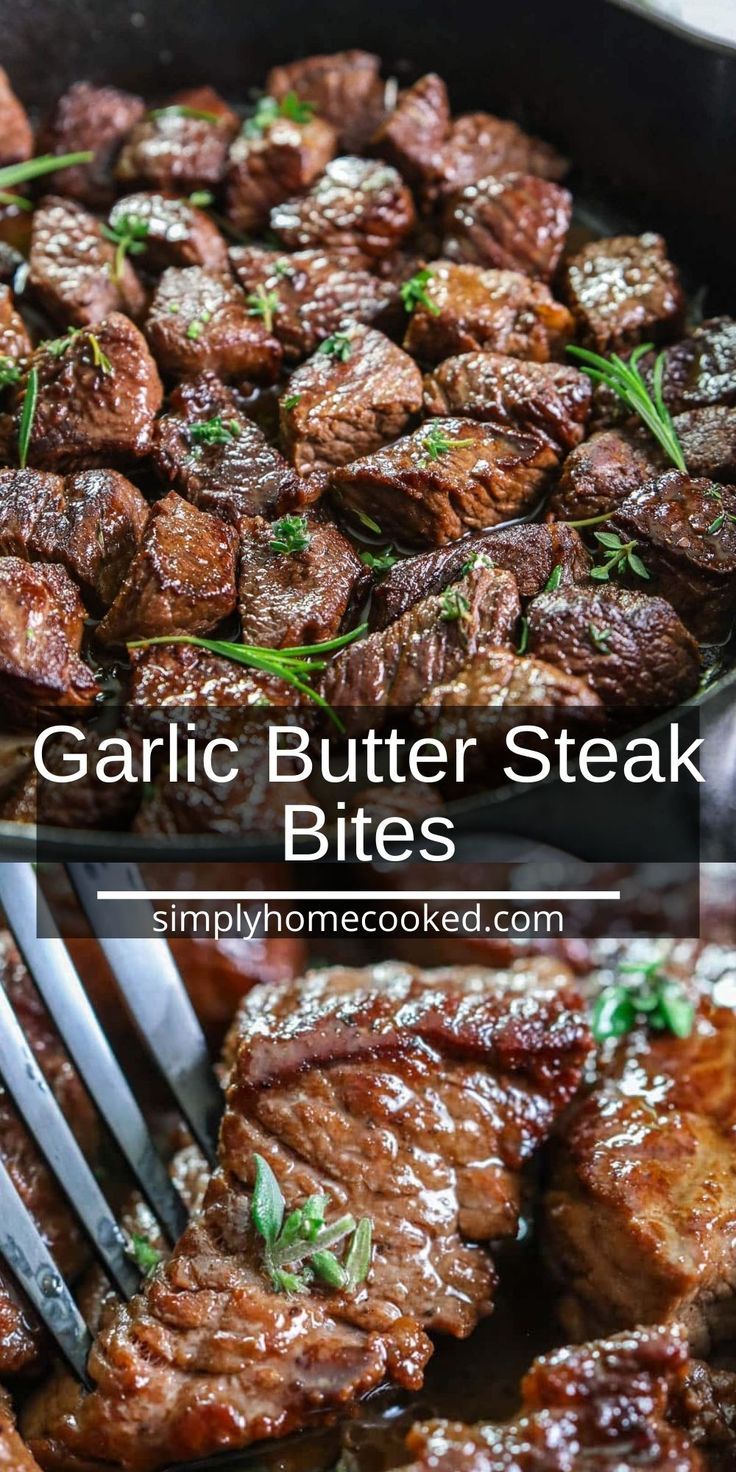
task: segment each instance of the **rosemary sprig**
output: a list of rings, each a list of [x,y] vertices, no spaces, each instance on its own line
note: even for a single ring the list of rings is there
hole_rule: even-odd
[[[608,555],[600,554],[604,560],[590,569],[590,577],[598,581],[609,581],[611,573],[622,573],[629,571],[641,578],[648,580],[650,575],[642,560],[635,551],[637,544],[635,540],[624,543],[616,532],[595,532],[594,536]]]
[[[449,438],[438,425],[433,425],[423,434],[422,443],[424,451],[424,459],[433,462],[437,461],[439,457],[453,450],[470,446],[473,442],[472,438]]]
[[[272,333],[274,322],[274,316],[279,306],[279,298],[277,290],[267,291],[263,285],[259,285],[255,291],[249,294],[246,299],[249,315],[261,317],[267,332]]]
[[[38,401],[38,369],[34,366],[29,370],[19,424],[18,441],[19,465],[22,470],[26,468],[31,435]]]
[[[410,314],[421,304],[432,316],[440,316],[440,306],[432,300],[427,291],[428,284],[434,277],[434,272],[428,268],[424,268],[416,273],[399,287],[399,293],[406,312]]]
[[[92,162],[95,152],[87,150],[63,155],[44,155],[0,168],[0,190],[6,190],[58,170]]]
[[[346,1214],[331,1224],[326,1224],[325,1215],[330,1199],[326,1194],[313,1194],[285,1217],[285,1201],[274,1172],[262,1156],[254,1154],[255,1180],[251,1203],[251,1220],[264,1245],[264,1265],[274,1290],[290,1293],[306,1293],[315,1279],[346,1292],[353,1292],[367,1277],[371,1265],[372,1227],[369,1217],[363,1218],[357,1223],[352,1215]],[[350,1238],[346,1255],[342,1263],[331,1249]]]
[[[266,129],[280,117],[303,126],[311,121],[314,115],[315,107],[311,102],[301,100],[294,91],[289,91],[280,102],[269,96],[263,96],[258,99],[253,116],[246,121],[243,131],[246,137],[252,138],[261,136]]]
[[[318,644],[277,649],[204,638],[192,635],[165,635],[129,642],[128,649],[139,649],[157,645],[178,644],[193,646],[282,679],[321,708],[340,732],[344,734],[344,724],[325,699],[309,682],[312,675],[322,673],[329,661],[322,657],[336,652],[359,639],[366,633],[368,626],[365,622],[348,633]]]
[[[33,201],[24,196],[3,190],[0,190],[0,205],[5,206],[12,206],[28,212],[32,211],[34,207]]]
[[[311,542],[311,535],[308,529],[307,518],[303,515],[286,515],[273,524],[274,539],[270,544],[270,549],[274,552],[287,555],[307,550]]]
[[[522,617],[520,624],[520,633],[518,643],[516,647],[517,654],[522,655],[527,653],[529,641],[529,622],[526,617]]]
[[[648,390],[637,365],[643,355],[653,350],[653,344],[639,344],[626,362],[615,353],[608,359],[581,347],[569,346],[566,351],[580,360],[581,370],[594,381],[603,384],[617,395],[646,425],[676,467],[685,473],[687,469],[682,449],[674,429],[671,416],[663,398],[662,384],[666,357],[661,351],[655,361],[652,380],[652,394]]]
[[[108,224],[102,226],[103,235],[116,246],[115,256],[110,268],[110,276],[112,280],[119,283],[122,278],[126,255],[139,255],[147,249],[145,243],[150,231],[150,223],[134,213],[120,215],[115,225]]]
[[[622,976],[635,976],[640,978],[638,982],[620,981],[604,988],[596,1000],[592,1012],[591,1025],[594,1038],[598,1041],[624,1036],[642,1021],[655,1031],[669,1031],[678,1038],[690,1037],[694,1023],[695,1008],[678,983],[667,976],[657,958],[648,963],[623,964],[618,968]]]

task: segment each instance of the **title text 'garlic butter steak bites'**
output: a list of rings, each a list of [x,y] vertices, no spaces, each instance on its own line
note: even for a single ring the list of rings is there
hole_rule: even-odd
[[[325,969],[278,988],[257,987],[245,999],[224,1051],[230,1070],[217,1168],[203,1202],[168,1262],[157,1268],[134,1300],[106,1317],[90,1359],[92,1394],[64,1379],[31,1400],[23,1424],[30,1446],[48,1467],[80,1467],[101,1461],[145,1470],[297,1430],[316,1412],[333,1412],[386,1379],[416,1389],[431,1351],[427,1330],[466,1336],[491,1308],[496,1274],[485,1243],[517,1232],[521,1169],[576,1090],[590,1042],[570,973],[555,961],[537,958],[501,971],[457,969],[424,973],[388,963],[369,970]],[[374,1223],[370,1275],[353,1293],[317,1286],[293,1295],[275,1292],[264,1267],[263,1242],[250,1223],[249,1199],[256,1151],[270,1164],[286,1199],[287,1213],[315,1193],[329,1193],[332,1210]]]

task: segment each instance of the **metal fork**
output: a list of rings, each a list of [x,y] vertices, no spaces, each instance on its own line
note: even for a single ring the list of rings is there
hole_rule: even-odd
[[[0,864],[0,904],[25,965],[77,1071],[169,1243],[175,1241],[187,1223],[187,1210],[152,1142],[143,1114],[101,1027],[65,945],[59,935],[30,863]],[[211,1164],[216,1159],[216,1133],[223,1100],[209,1060],[206,1043],[173,957],[164,939],[103,939],[99,941],[126,1007],[194,1138]],[[140,1271],[128,1255],[126,1239],[37,1062],[5,991],[0,985],[0,1077],[115,1289],[127,1300],[140,1286]],[[86,1366],[92,1338],[69,1288],[0,1157],[0,1253],[79,1380],[89,1385]],[[95,933],[97,888],[111,887],[143,888],[135,866],[76,864],[67,869],[80,904]]]

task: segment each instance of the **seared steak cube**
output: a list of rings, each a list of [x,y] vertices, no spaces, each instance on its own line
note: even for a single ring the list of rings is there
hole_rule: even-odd
[[[567,190],[554,183],[530,174],[508,173],[488,176],[452,195],[446,203],[443,218],[444,240],[441,254],[450,259],[496,268],[514,270],[548,281],[554,276],[569,231],[573,199]]]
[[[516,171],[556,180],[563,178],[569,164],[550,145],[524,132],[514,123],[483,112],[476,112],[456,118],[436,161],[430,184],[432,193],[444,196],[490,175]]]
[[[241,552],[239,599],[243,643],[277,648],[315,643],[338,636],[349,609],[358,609],[370,583],[370,577],[351,544],[333,522],[312,514],[271,524],[259,517],[241,522]]]
[[[144,291],[127,256],[118,267],[115,244],[105,236],[101,222],[74,200],[48,196],[41,202],[33,217],[28,285],[37,301],[53,320],[63,326],[70,324],[80,326],[99,321],[113,311],[125,311],[129,316],[140,317],[146,304]]]
[[[160,193],[143,191],[125,196],[114,204],[109,217],[110,227],[123,233],[128,225],[142,227],[138,242],[143,248],[140,254],[146,267],[153,271],[162,271],[168,267],[200,266],[210,271],[227,273],[228,269],[227,246],[220,232],[208,215],[185,198],[175,198]]]
[[[611,524],[624,541],[634,540],[652,580],[650,589],[667,598],[699,642],[718,642],[728,637],[736,612],[736,493],[704,479],[694,479],[674,469],[649,482],[626,498],[611,518]]]
[[[724,403],[686,411],[674,417],[673,424],[690,474],[696,477],[705,477],[720,482],[736,482],[736,407]]]
[[[38,397],[29,440],[28,463],[39,468],[56,470],[125,464],[146,456],[151,449],[154,420],[164,395],[157,369],[141,333],[125,315],[115,313],[88,330],[82,329],[64,339],[38,347],[31,360],[38,374]],[[14,395],[12,404],[17,427],[26,390],[23,383]]]
[[[0,472],[0,553],[36,561],[61,563],[80,585],[86,597],[98,605],[107,606],[113,600],[141,537],[148,515],[148,505],[138,489],[114,470],[88,470],[71,475],[65,479],[48,471],[7,469]]]
[[[165,729],[169,719],[191,718],[196,720],[198,733],[231,730],[235,736],[243,735],[244,713],[251,708],[271,706],[297,706],[300,698],[293,686],[264,672],[188,644],[163,644],[130,651],[132,674],[126,713],[131,726],[154,732]]]
[[[33,565],[14,557],[2,557],[0,561],[0,687],[6,710],[43,709],[59,706],[88,706],[96,699],[98,688],[91,671],[79,656],[84,624],[85,611],[77,589],[65,569],[57,564]]]
[[[140,97],[110,86],[99,86],[83,81],[74,84],[61,96],[50,119],[43,132],[43,150],[57,155],[92,150],[95,156],[89,163],[73,166],[48,177],[49,187],[56,193],[76,199],[93,209],[103,209],[111,203],[117,193],[113,178],[113,170],[120,148],[127,136],[144,115],[145,105]]]
[[[665,349],[665,363],[663,377],[663,395],[668,406],[673,414],[714,404],[732,404],[736,402],[736,320],[723,316],[709,319],[700,324],[683,340]],[[643,360],[640,369],[644,375],[651,362]]]
[[[578,445],[584,436],[591,398],[590,380],[575,368],[564,364],[532,363],[494,352],[463,354],[446,359],[424,380],[424,410],[431,415],[468,417],[535,433],[549,442],[561,455]]]
[[[382,280],[361,264],[354,254],[328,254],[321,250],[304,250],[286,256],[255,246],[232,247],[230,254],[232,267],[246,294],[271,298],[273,305],[273,333],[281,342],[286,362],[296,362],[314,352],[323,341],[347,322],[375,322],[397,299],[397,291],[392,282]]]
[[[450,263],[438,260],[427,268],[431,274],[426,285],[427,303],[419,301],[414,308],[405,337],[405,347],[414,355],[429,362],[438,362],[450,355],[487,349],[514,357],[544,362],[559,355],[572,331],[572,319],[566,308],[554,300],[545,285],[517,272],[486,269],[473,265]]]
[[[318,178],[336,151],[336,134],[330,124],[318,116],[301,123],[279,115],[261,127],[253,120],[248,121],[231,147],[225,183],[226,213],[237,230],[245,233],[261,231],[267,224],[273,206],[306,190]]]
[[[379,451],[332,473],[330,484],[342,504],[357,514],[368,514],[389,538],[415,546],[435,546],[456,539],[469,529],[490,526],[524,515],[536,506],[558,458],[553,450],[539,438],[469,420],[449,418],[430,421],[420,429]]]
[[[302,102],[311,103],[318,115],[326,120],[338,131],[340,147],[348,151],[359,151],[369,142],[384,116],[384,85],[380,77],[380,60],[378,56],[356,49],[328,55],[317,55],[274,68],[269,72],[266,83],[266,93],[280,101],[293,91]]]
[[[622,352],[643,341],[665,342],[672,339],[682,327],[684,297],[677,270],[667,257],[666,245],[661,236],[652,233],[639,236],[622,236],[591,241],[566,261],[563,278],[564,295],[573,313],[581,340],[599,353]]]
[[[153,506],[139,546],[118,594],[95,634],[104,643],[114,644],[166,634],[202,634],[215,627],[236,607],[236,571],[237,537],[232,528],[218,518],[201,511],[171,491]]]
[[[435,73],[429,73],[399,95],[396,107],[387,116],[372,140],[376,150],[398,169],[410,183],[421,183],[433,170],[436,156],[448,136],[450,128],[450,108],[445,82]]]
[[[31,341],[23,319],[15,308],[12,291],[7,285],[0,285],[0,360],[9,358],[14,360],[30,356],[32,349]]]
[[[324,342],[318,352],[291,375],[280,403],[281,438],[285,453],[301,476],[343,465],[359,456],[368,455],[401,434],[422,405],[422,375],[414,360],[380,332],[366,326],[349,326]]]
[[[411,194],[396,170],[383,162],[346,155],[332,161],[306,195],[277,205],[271,212],[271,227],[283,244],[292,249],[321,247],[328,250],[352,249],[370,257],[381,258],[394,252],[415,224],[415,212]]]
[[[369,618],[370,629],[384,628],[427,594],[440,592],[461,575],[464,568],[475,565],[491,565],[513,573],[521,596],[527,599],[543,591],[551,577],[563,587],[587,576],[592,561],[577,531],[562,524],[525,523],[475,533],[451,544],[397,562],[373,590]]]
[[[633,426],[594,433],[567,456],[549,505],[557,517],[570,520],[588,519],[612,510],[665,466],[665,460],[652,436],[641,427]]]
[[[608,584],[561,588],[540,594],[528,606],[528,648],[532,655],[588,682],[606,706],[647,710],[674,705],[696,691],[701,673],[698,646],[669,603],[662,598]]]
[[[12,89],[6,71],[0,66],[0,166],[29,159],[33,152],[33,132],[26,111]]]
[[[115,170],[117,180],[126,187],[152,188],[180,194],[217,185],[224,174],[229,146],[239,127],[239,118],[210,87],[202,87],[179,93],[164,107],[147,114],[133,129],[124,145]]]
[[[278,374],[282,349],[271,331],[267,304],[249,303],[242,291],[228,275],[207,271],[197,265],[183,269],[169,268],[164,272],[154,296],[146,323],[146,332],[156,357],[164,372],[179,376],[211,370],[223,378],[250,378],[265,382],[272,382]]]
[[[309,500],[307,488],[280,453],[267,440],[261,429],[240,410],[233,392],[220,383],[213,374],[204,374],[183,383],[170,398],[169,411],[156,422],[154,453],[155,466],[165,482],[195,504],[236,524],[242,516],[276,516]]]

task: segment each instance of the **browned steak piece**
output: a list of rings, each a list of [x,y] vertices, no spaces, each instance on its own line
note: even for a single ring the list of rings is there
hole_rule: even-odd
[[[447,91],[444,81],[435,73],[429,73],[421,78],[412,86],[399,94],[396,107],[386,118],[372,140],[374,148],[400,171],[409,183],[421,183],[434,172],[438,153],[449,134],[451,117]]]
[[[0,67],[0,164],[5,165],[29,159],[33,152],[33,133],[28,116],[21,102],[12,90],[8,76],[4,69]]]
[[[549,144],[524,132],[514,123],[483,112],[460,115],[453,123],[449,135],[436,160],[429,183],[431,195],[444,196],[490,175],[517,171],[559,181],[567,171],[568,163]]]
[[[673,705],[695,693],[701,676],[698,645],[665,599],[609,584],[592,584],[545,591],[531,601],[528,609],[529,653],[586,681],[607,706],[637,708],[643,711]]]
[[[284,550],[283,527],[258,518],[241,523],[241,553],[239,597],[243,642],[250,645],[276,647],[316,643],[337,637],[349,610],[358,610],[370,587],[370,576],[350,543],[333,522],[312,513],[297,522],[299,547],[293,551]]]
[[[572,319],[566,308],[555,301],[545,285],[517,272],[486,269],[474,265],[450,263],[439,260],[427,267],[431,274],[426,287],[427,304],[419,301],[412,314],[403,345],[418,358],[434,363],[454,354],[486,350],[545,363],[559,355],[572,331]]]
[[[538,176],[521,173],[502,173],[488,176],[450,196],[446,202],[443,217],[444,240],[441,255],[453,260],[502,269],[514,270],[548,281],[554,276],[569,230],[572,211],[572,197],[567,190]]]
[[[339,466],[371,453],[399,437],[422,407],[422,375],[414,360],[381,332],[363,325],[346,325],[343,330],[323,342],[316,354],[292,373],[280,402],[281,440],[285,453],[299,474],[305,475]]]
[[[736,406],[721,404],[686,411],[675,416],[673,422],[690,474],[696,477],[705,477],[721,482],[736,482]]]
[[[113,311],[123,311],[133,317],[141,317],[145,307],[145,293],[128,259],[124,259],[118,273],[115,244],[105,236],[101,222],[74,200],[47,195],[33,214],[28,287],[38,303],[52,320],[62,325],[83,326],[98,322]]]
[[[204,634],[233,612],[236,605],[237,534],[225,522],[200,510],[172,491],[152,507],[139,547],[111,607],[95,632],[101,643],[122,644],[129,640],[172,634]]]
[[[674,469],[645,484],[626,498],[611,517],[611,525],[624,541],[634,540],[651,578],[650,589],[667,598],[699,642],[720,642],[728,637],[736,611],[736,492],[703,479],[694,479]]]
[[[683,340],[665,349],[665,364],[663,376],[663,396],[673,414],[713,404],[733,404],[736,400],[736,320],[723,316],[709,319],[700,324]],[[643,374],[651,364],[651,360],[641,364]]]
[[[17,1431],[9,1394],[0,1387],[0,1472],[39,1472],[38,1465]]]
[[[15,307],[13,295],[9,286],[0,284],[0,363],[4,358],[17,359],[30,355],[32,348],[31,342],[25,323]]]
[[[350,719],[351,728],[376,724],[379,712],[387,712],[392,708],[410,708],[432,687],[452,679],[477,653],[491,647],[510,646],[520,609],[517,586],[511,573],[479,565],[465,573],[443,593],[426,595],[386,628],[372,633],[341,651],[329,665],[322,679],[321,692],[332,706],[356,712]]]
[[[550,508],[557,518],[579,520],[595,517],[614,508],[666,466],[667,461],[650,434],[640,426],[631,425],[620,429],[603,430],[593,434],[570,453],[564,461],[560,477],[550,500]]]
[[[55,706],[88,706],[97,698],[98,687],[91,671],[79,656],[85,613],[78,591],[65,569],[57,564],[33,565],[14,557],[1,557],[0,562],[0,690],[7,705],[41,710]]]
[[[140,491],[116,471],[88,470],[71,475],[65,479],[50,472],[8,469],[0,471],[0,554],[36,561],[62,563],[81,586],[85,597],[106,607],[113,599],[140,539],[148,514],[148,506]]]
[[[482,565],[489,563],[514,574],[521,597],[528,598],[542,592],[551,577],[559,577],[561,587],[586,577],[592,561],[577,531],[560,524],[527,523],[520,525],[485,530],[434,550],[398,561],[373,589],[369,618],[371,629],[385,628],[425,595],[440,592],[459,576],[463,568],[477,560]]]
[[[315,351],[322,341],[348,322],[373,323],[395,303],[398,292],[391,281],[381,279],[366,268],[354,254],[328,254],[321,250],[298,251],[287,256],[256,246],[240,246],[230,249],[231,264],[246,294],[271,297],[273,305],[273,333],[281,342],[286,362],[295,362]]]
[[[172,712],[196,719],[198,732],[231,730],[237,738],[243,733],[244,714],[253,707],[296,706],[300,699],[293,687],[270,675],[189,645],[168,644],[131,651],[132,675],[127,712],[131,725],[142,730],[165,732]]]
[[[397,250],[415,223],[415,212],[411,194],[396,170],[381,161],[345,156],[333,160],[305,196],[293,198],[275,206],[270,215],[271,227],[282,243],[290,249],[319,248],[330,250],[352,249],[372,258],[382,258]]]
[[[73,1468],[91,1459],[148,1469],[286,1434],[322,1412],[336,1411],[384,1380],[418,1388],[431,1349],[426,1329],[465,1336],[490,1308],[495,1272],[485,1243],[517,1231],[521,1169],[576,1089],[588,1048],[587,1029],[569,972],[557,963],[539,960],[498,972],[457,969],[424,973],[388,963],[369,970],[325,969],[278,988],[258,986],[245,999],[225,1052],[231,1066],[217,1172],[169,1262],[159,1267],[132,1303],[107,1315],[89,1363],[96,1389],[89,1395],[68,1384],[30,1404],[23,1428],[41,1456]],[[264,1268],[263,1244],[248,1219],[255,1151],[269,1162],[284,1192],[287,1213],[318,1192],[329,1195],[328,1218],[347,1211],[372,1220],[374,1246],[368,1279],[354,1293],[317,1286],[289,1297],[274,1291]]]
[[[702,1361],[693,1361],[675,1405],[673,1418],[678,1425],[682,1425],[695,1445],[705,1447],[708,1452],[714,1454],[714,1466],[721,1466],[720,1456],[724,1456],[726,1467],[731,1462],[736,1438],[736,1376],[733,1370],[719,1370]]]
[[[369,515],[389,538],[417,547],[435,546],[458,539],[466,530],[491,526],[528,513],[538,504],[558,457],[553,450],[535,435],[527,435],[471,420],[450,418],[433,420],[393,444],[331,473],[330,486],[343,505],[357,515]]]
[[[145,330],[155,356],[164,372],[177,377],[212,370],[223,379],[246,378],[269,383],[277,378],[281,357],[281,346],[270,330],[270,321],[259,312],[257,304],[249,306],[242,289],[227,275],[192,266],[183,269],[169,268],[163,273],[151,304]]]
[[[62,95],[43,131],[41,151],[60,154],[91,150],[95,154],[90,163],[73,166],[48,177],[47,182],[55,193],[76,199],[93,209],[105,209],[112,201],[117,193],[113,178],[113,170],[119,150],[129,132],[142,119],[145,109],[143,98],[110,86],[97,86],[84,80],[74,84]]]
[[[562,1286],[561,1319],[573,1337],[636,1324],[683,1323],[695,1350],[707,1350],[711,1342],[732,1337],[736,1320],[736,1251],[733,1228],[736,1200],[733,1164],[733,1131],[736,1114],[736,1014],[730,1005],[718,1008],[709,997],[700,997],[692,1034],[684,1039],[638,1027],[601,1053],[597,1082],[575,1108],[556,1143],[545,1200],[544,1238],[551,1266]]]
[[[175,198],[161,193],[140,191],[118,200],[110,210],[110,226],[124,234],[128,225],[142,227],[145,232],[137,243],[143,247],[140,256],[148,269],[158,272],[170,267],[200,266],[215,273],[228,273],[227,246],[217,227],[204,210],[197,207],[185,198]]]
[[[242,412],[232,391],[221,384],[213,373],[205,373],[183,382],[171,396],[168,412],[157,421],[154,448],[154,463],[163,480],[196,505],[236,523],[242,516],[275,515],[297,508],[309,499],[308,489],[280,453],[267,440],[260,428]]]
[[[439,416],[451,415],[486,420],[544,437],[561,455],[572,449],[584,438],[591,397],[590,380],[575,368],[564,364],[527,362],[498,353],[480,352],[462,354],[444,360],[424,380],[424,407],[428,414]]]
[[[277,115],[259,127],[253,118],[247,122],[231,147],[225,182],[225,199],[228,218],[239,232],[256,233],[268,224],[272,207],[308,189],[319,176],[336,152],[337,140],[333,127],[318,115],[301,122]]]
[[[274,68],[269,72],[266,82],[266,93],[281,102],[291,91],[302,101],[311,103],[320,117],[326,119],[337,130],[341,148],[350,151],[359,151],[366,145],[380,124],[384,115],[384,85],[380,77],[380,58],[357,48],[333,54],[313,56]]]
[[[683,328],[684,296],[676,268],[668,259],[666,245],[661,236],[649,233],[639,236],[619,236],[589,242],[567,260],[563,274],[563,293],[573,313],[580,337],[587,346],[603,354],[626,351],[642,341],[669,341]]]
[[[28,463],[38,468],[56,470],[131,464],[150,453],[155,416],[162,402],[163,392],[156,365],[139,330],[126,316],[114,312],[102,322],[36,349],[31,362],[38,374],[38,396],[28,444]],[[14,418],[16,438],[26,387],[25,380],[13,394],[10,407]]]
[[[672,1424],[689,1370],[686,1340],[676,1329],[639,1330],[604,1340],[557,1350],[536,1360],[522,1382],[522,1406],[513,1420],[499,1425],[489,1422],[468,1426],[458,1422],[436,1421],[413,1426],[406,1443],[414,1459],[410,1472],[530,1472],[604,1472],[613,1465],[620,1472],[649,1469],[653,1472],[703,1472],[704,1462],[685,1432]]]
[[[239,127],[239,118],[210,87],[205,86],[179,93],[164,107],[146,115],[133,127],[119,157],[115,172],[117,180],[125,187],[152,188],[182,194],[217,185],[224,174],[229,146]]]

